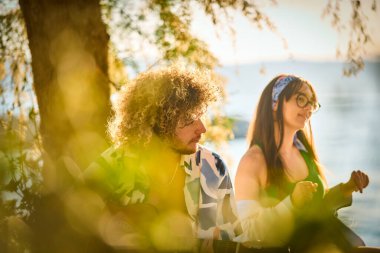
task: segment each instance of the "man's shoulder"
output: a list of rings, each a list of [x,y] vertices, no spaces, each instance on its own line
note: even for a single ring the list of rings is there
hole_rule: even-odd
[[[222,160],[221,156],[219,154],[212,150],[202,145],[198,145],[197,149],[197,153],[196,151],[195,155],[200,154],[201,156],[205,156],[212,157],[214,159],[218,159]]]
[[[111,146],[101,153],[96,160],[95,160],[86,168],[85,172],[86,174],[96,172],[103,171],[108,173],[113,172],[120,170],[125,170],[125,165],[130,163],[132,164],[135,159],[135,155],[127,151],[125,148],[117,146]]]
[[[111,146],[100,154],[99,158],[102,159],[109,160],[107,161],[113,160],[122,159],[129,159],[127,158],[133,159],[137,157],[137,154],[131,151],[125,147],[113,145]]]
[[[90,188],[95,190],[97,192],[106,197],[107,200],[124,205],[131,203],[135,203],[143,201],[148,191],[149,185],[148,179],[144,171],[142,171],[138,159],[136,159],[136,154],[129,152],[126,148],[115,146],[111,146],[103,152],[101,154],[84,172],[84,179]]]
[[[109,147],[101,153],[101,156],[109,156],[113,157],[119,155],[125,155],[132,156],[133,154],[133,152],[130,152],[130,150],[124,146],[114,145],[112,145]]]
[[[203,160],[202,164],[203,164],[202,168],[206,164],[211,166],[211,167],[215,166],[220,175],[220,176],[224,176],[227,172],[228,175],[228,170],[226,165],[221,156],[217,153],[201,145],[198,145],[198,149],[196,153],[196,156]],[[207,161],[207,163],[204,162]]]

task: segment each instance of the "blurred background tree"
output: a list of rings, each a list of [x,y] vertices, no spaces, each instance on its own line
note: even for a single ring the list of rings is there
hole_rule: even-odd
[[[75,234],[65,218],[68,214],[64,212],[66,202],[59,200],[76,180],[65,180],[84,168],[108,145],[105,130],[111,107],[110,96],[112,91],[118,90],[128,79],[125,66],[139,72],[141,65],[145,65],[144,69],[181,60],[190,66],[213,70],[218,63],[205,43],[193,36],[190,30],[193,4],[203,9],[216,25],[223,19],[228,20],[230,10],[240,11],[260,28],[264,26],[274,29],[268,18],[252,3],[244,1],[160,1],[99,1],[93,0],[77,1],[73,0],[13,1],[1,2],[0,27],[0,62],[2,110],[2,151],[1,192],[0,229],[5,234],[0,241],[0,247],[12,252],[24,251],[31,244],[24,220],[37,235],[32,245],[42,251],[51,250],[48,245],[66,245],[61,250],[74,249],[82,237]],[[138,55],[145,45],[151,45],[160,55],[152,65],[138,60]],[[224,139],[231,134],[230,121],[219,116],[218,124],[225,122],[226,130],[213,139]],[[38,201],[42,181],[45,187],[42,201]],[[56,237],[52,235],[60,231],[65,235]]]
[[[139,1],[117,0],[30,0],[9,0],[0,2],[0,94],[1,98],[0,155],[0,228],[5,231],[9,223],[22,225],[22,220],[6,219],[14,215],[28,219],[33,211],[43,180],[48,191],[58,191],[66,188],[66,178],[75,175],[109,145],[105,133],[107,120],[111,112],[111,94],[127,82],[131,71],[137,72],[177,61],[181,61],[189,66],[214,70],[219,64],[218,60],[210,51],[207,45],[191,32],[194,10],[204,12],[216,27],[228,27],[233,41],[235,32],[231,21],[234,13],[241,13],[258,29],[266,28],[279,35],[279,40],[284,40],[275,26],[256,1],[236,0],[227,1],[207,0],[161,0]],[[350,1],[353,9],[349,25],[350,35],[347,52],[343,52],[349,65],[345,73],[349,75],[359,72],[364,66],[362,58],[363,50],[371,38],[366,28],[366,17],[361,7],[361,1]],[[207,139],[218,141],[232,137],[232,121],[223,115],[219,107],[213,110],[215,118],[209,120],[211,126],[208,131]],[[332,26],[339,30],[343,29],[340,10],[341,0],[329,0],[323,15],[332,18]],[[17,244],[3,237],[0,241],[0,245],[7,245],[8,249],[18,249]],[[154,50],[156,57],[153,62],[144,58],[148,50]],[[373,0],[372,10],[376,11],[376,2]]]

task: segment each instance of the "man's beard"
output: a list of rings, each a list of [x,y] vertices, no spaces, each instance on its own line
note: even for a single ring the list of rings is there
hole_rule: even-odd
[[[172,143],[171,148],[172,150],[181,155],[188,155],[192,154],[196,152],[196,147],[194,148],[192,148],[188,146],[177,140],[174,140]]]

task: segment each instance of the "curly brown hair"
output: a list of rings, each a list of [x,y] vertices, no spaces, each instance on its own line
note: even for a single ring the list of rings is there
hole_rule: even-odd
[[[198,70],[190,71],[176,66],[159,70],[152,70],[138,75],[131,83],[126,86],[126,89],[121,91],[114,106],[114,115],[108,125],[108,132],[112,140],[118,146],[123,145],[143,147],[149,143],[154,133],[162,139],[167,140],[173,137],[178,124],[186,124],[204,112],[210,103],[216,101],[220,94],[220,90],[214,82],[211,74],[207,72]]]

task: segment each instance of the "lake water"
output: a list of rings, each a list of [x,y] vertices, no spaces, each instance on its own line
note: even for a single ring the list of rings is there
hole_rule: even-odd
[[[354,77],[348,78],[342,76],[342,63],[321,63],[285,62],[283,63],[268,63],[264,65],[248,65],[237,67],[225,67],[218,71],[228,78],[228,84],[227,89],[230,95],[226,109],[227,114],[249,121],[261,93],[266,84],[278,73],[292,73],[302,76],[312,82],[315,88],[322,107],[312,118],[313,131],[318,154],[321,162],[328,169],[326,174],[329,186],[333,186],[338,183],[347,181],[352,170],[361,169],[369,175],[370,183],[363,194],[353,193],[353,205],[340,211],[339,216],[344,222],[360,235],[369,246],[380,246],[380,140],[380,63],[367,63],[365,71]],[[229,156],[231,173],[234,178],[238,161],[246,149],[246,142],[242,137],[229,142],[228,152]],[[262,73],[264,68],[264,74],[260,74],[260,69]]]

